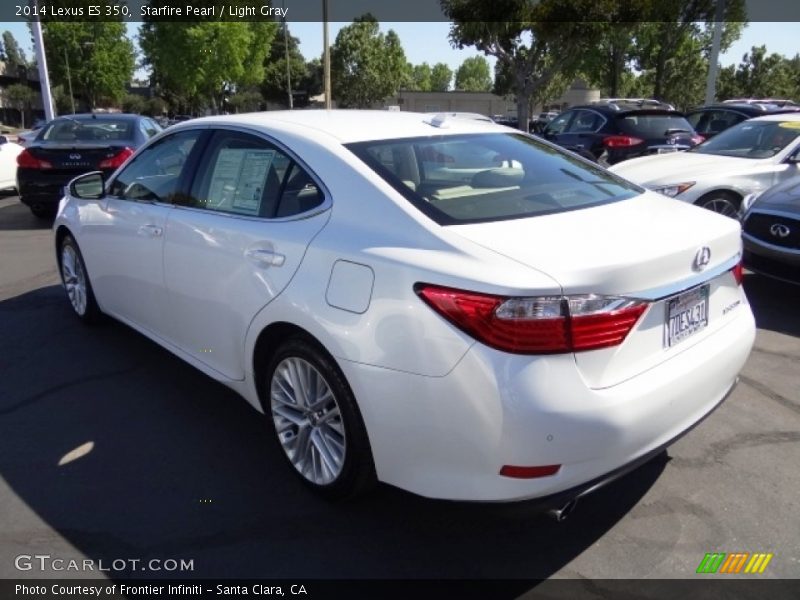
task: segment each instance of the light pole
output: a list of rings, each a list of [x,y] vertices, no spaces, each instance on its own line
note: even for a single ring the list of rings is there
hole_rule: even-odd
[[[323,0],[323,40],[324,50],[323,59],[324,81],[325,109],[332,109],[331,96],[330,57],[330,52],[328,36],[328,0]]]
[[[288,106],[291,111],[293,108],[293,98],[291,82],[288,37],[288,30],[285,15],[283,18],[283,28],[285,51],[286,73],[288,100]],[[284,8],[285,6],[285,0],[284,2]],[[284,15],[286,14],[284,9]]]
[[[70,98],[72,114],[75,114],[75,105],[72,85],[71,78],[70,67],[68,57],[67,49],[65,46],[64,51],[64,55],[66,67],[66,72],[68,83],[68,89]]]

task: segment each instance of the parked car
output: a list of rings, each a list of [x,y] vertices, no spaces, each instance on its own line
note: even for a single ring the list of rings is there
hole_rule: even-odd
[[[738,218],[741,201],[746,195],[763,191],[780,182],[798,175],[798,158],[800,151],[800,112],[754,118],[734,126],[689,151],[677,155],[644,157],[613,166],[611,170],[621,176],[662,194],[712,210],[733,218]]]
[[[101,170],[108,175],[125,162],[139,146],[163,129],[149,117],[126,114],[78,114],[59,117],[46,124],[37,136],[17,158],[17,185],[21,201],[38,217],[53,217],[64,187],[75,176],[88,171]]]
[[[709,139],[732,126],[751,118],[773,114],[782,114],[800,111],[800,107],[788,105],[781,106],[770,104],[740,101],[742,102],[726,102],[699,107],[688,112],[685,116],[697,133],[705,139]]]
[[[730,392],[754,342],[754,319],[740,286],[740,223],[650,193],[549,143],[489,122],[405,112],[308,110],[209,117],[175,125],[144,146],[114,174],[89,173],[72,180],[54,225],[58,264],[72,309],[84,321],[106,314],[119,319],[239,393],[265,414],[274,440],[295,474],[318,493],[336,498],[363,491],[377,479],[428,497],[490,501],[542,498],[563,516],[576,498],[654,456],[716,408]]]
[[[743,200],[743,236],[745,265],[754,272],[800,285],[800,177],[795,177],[779,184],[760,194],[753,194]]]
[[[9,141],[6,136],[0,136],[0,190],[8,190],[12,189],[16,186],[17,156],[23,151],[23,147],[16,143]]]
[[[573,107],[561,113],[546,125],[541,136],[591,160],[601,160],[607,164],[614,164],[635,157],[685,150],[702,141],[682,114],[670,108],[645,104],[609,103]]]

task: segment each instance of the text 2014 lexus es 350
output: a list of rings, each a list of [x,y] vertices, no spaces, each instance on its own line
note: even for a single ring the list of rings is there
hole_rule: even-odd
[[[379,480],[427,497],[477,501],[560,500],[579,496],[653,456],[708,415],[730,392],[755,340],[754,318],[742,289],[740,225],[735,220],[650,192],[544,141],[492,123],[443,115],[345,110],[275,112],[204,118],[175,125],[152,139],[110,176],[92,172],[72,180],[54,225],[58,264],[73,310],[88,322],[104,313],[122,321],[237,392],[266,415],[270,431],[295,473],[314,490],[330,497],[352,496]]]

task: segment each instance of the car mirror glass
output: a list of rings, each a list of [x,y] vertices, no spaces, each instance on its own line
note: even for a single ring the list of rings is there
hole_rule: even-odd
[[[104,181],[102,172],[97,171],[85,174],[78,177],[72,180],[69,185],[69,194],[75,198],[84,199],[98,199],[102,197],[104,192]]]

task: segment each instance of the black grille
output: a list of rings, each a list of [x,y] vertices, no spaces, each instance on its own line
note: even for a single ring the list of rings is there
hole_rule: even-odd
[[[749,215],[744,224],[744,232],[755,238],[770,244],[792,249],[800,249],[800,220],[760,213],[753,213]],[[779,233],[788,231],[788,235],[781,237]]]

